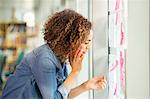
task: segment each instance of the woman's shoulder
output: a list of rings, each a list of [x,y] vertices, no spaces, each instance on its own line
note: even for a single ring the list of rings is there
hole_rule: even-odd
[[[33,49],[32,53],[37,57],[52,57],[53,55],[53,54],[49,49],[47,45],[48,44],[44,44],[40,46],[34,49]]]
[[[36,48],[32,51],[32,54],[34,54],[35,60],[39,61],[42,60],[48,60],[55,64],[56,65],[58,65],[55,67],[60,67],[59,64],[60,66],[60,62],[57,57],[57,55],[56,57],[53,51],[52,51],[50,47],[46,44],[44,44]]]
[[[46,49],[47,51],[46,44],[43,44],[43,45],[36,47],[38,48],[33,49],[33,52],[37,55],[42,52],[45,52],[46,51],[47,53]]]
[[[28,61],[27,62],[31,63],[35,63],[36,60],[41,60],[42,58],[42,60],[46,58],[48,58],[52,60],[53,62],[53,55],[52,54],[48,49],[46,45],[47,44],[44,44],[34,49],[30,52],[26,54],[24,58]]]

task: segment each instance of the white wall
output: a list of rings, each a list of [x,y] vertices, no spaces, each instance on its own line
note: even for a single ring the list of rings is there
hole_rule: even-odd
[[[93,13],[93,62],[94,76],[98,76],[102,75],[106,76],[107,79],[108,77],[108,49],[107,51],[108,47],[108,36],[107,32],[108,26],[107,28],[108,24],[107,25],[108,21],[108,0],[93,0],[93,11],[92,9]],[[108,86],[105,90],[101,91],[95,90],[94,93],[94,99],[108,99]]]
[[[127,59],[126,72],[127,80],[127,99],[150,99],[149,96],[149,0],[129,0],[128,19],[128,40]]]

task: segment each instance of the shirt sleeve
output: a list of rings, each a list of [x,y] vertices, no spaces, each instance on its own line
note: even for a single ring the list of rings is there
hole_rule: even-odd
[[[32,70],[35,77],[36,82],[42,95],[43,99],[67,99],[69,91],[67,89],[63,84],[58,87],[56,78],[56,67],[54,63],[47,57],[45,58],[43,58],[36,61],[36,66],[33,66]]]
[[[70,89],[68,89],[68,88],[64,86],[64,84],[60,85],[62,86],[59,86],[58,90],[62,95],[63,99],[68,99],[68,95],[70,91]]]

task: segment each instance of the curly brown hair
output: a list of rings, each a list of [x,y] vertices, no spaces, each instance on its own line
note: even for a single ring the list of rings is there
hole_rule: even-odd
[[[69,9],[66,9],[60,12],[55,13],[51,18],[50,16],[44,26],[44,39],[49,46],[53,51],[61,62],[65,62],[69,55],[71,51],[76,51],[82,43],[84,43],[87,38],[87,37],[90,33],[91,26],[91,22],[78,13],[74,11]]]

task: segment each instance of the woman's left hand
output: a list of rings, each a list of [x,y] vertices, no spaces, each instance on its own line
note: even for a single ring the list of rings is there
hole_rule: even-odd
[[[77,50],[75,54],[72,62],[71,63],[72,68],[72,72],[80,72],[82,67],[82,62],[85,55],[87,51],[87,47],[86,49],[87,46],[84,44],[82,44],[78,50]]]
[[[98,89],[103,90],[106,88],[107,82],[105,77],[103,76],[99,76],[92,78],[92,79],[85,82],[84,85],[85,83],[85,88],[88,90],[100,90]]]

